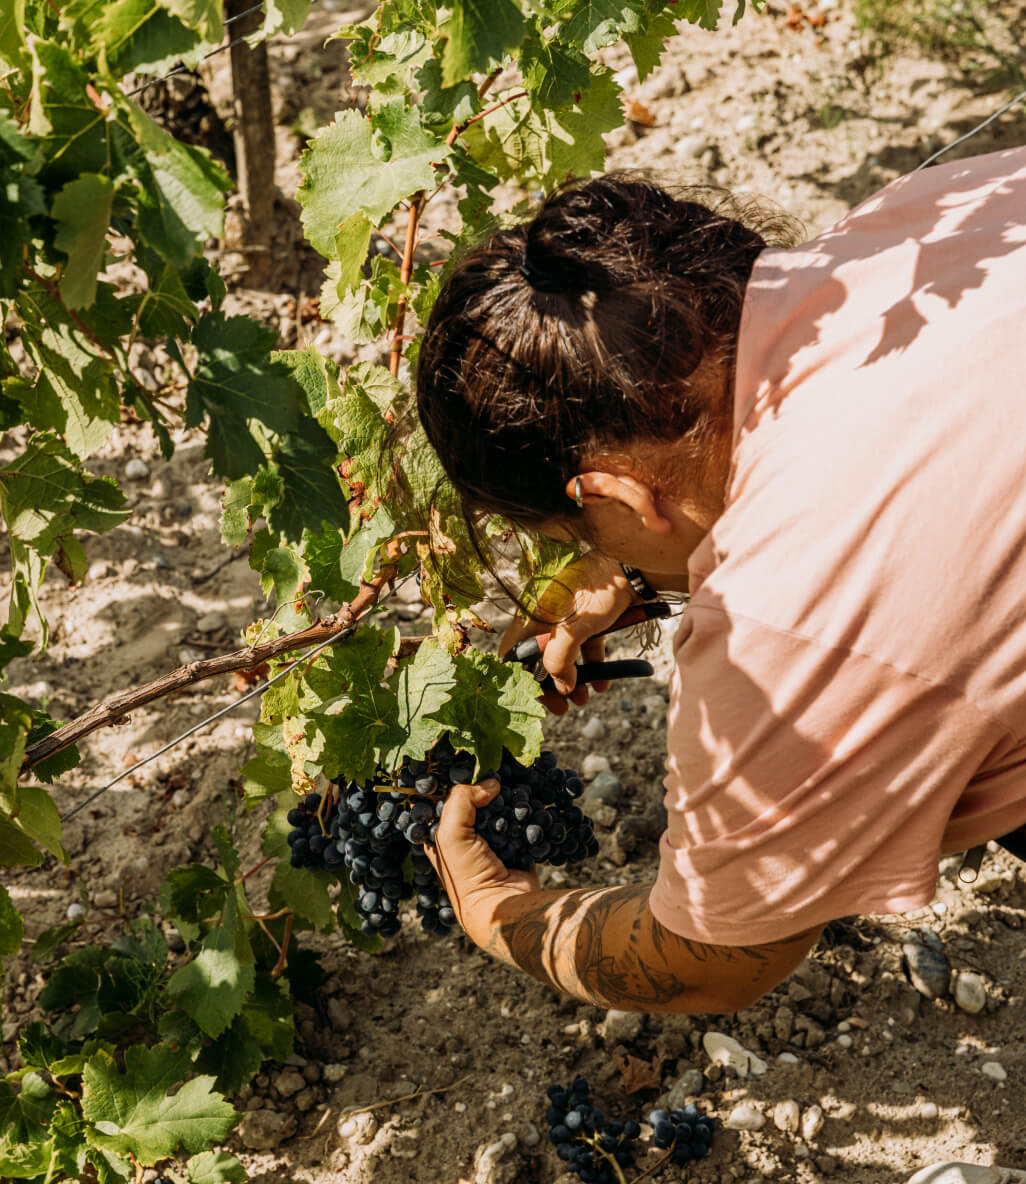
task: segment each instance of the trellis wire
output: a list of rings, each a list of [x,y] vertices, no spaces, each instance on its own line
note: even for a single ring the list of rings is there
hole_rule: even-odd
[[[194,734],[233,711],[249,700],[264,693],[266,689],[318,654],[329,646],[343,640],[344,630],[302,654],[282,670],[262,684],[245,693],[241,697],[202,720],[151,754],[135,763],[62,816],[61,822],[69,820],[113,786]],[[415,569],[395,583],[375,604],[385,601],[401,586],[416,574]]]
[[[1026,102],[1026,90],[1024,90],[968,132],[935,152],[918,166],[914,171],[918,171],[928,166],[951,149],[969,139],[987,126],[1005,112],[1020,102]]]

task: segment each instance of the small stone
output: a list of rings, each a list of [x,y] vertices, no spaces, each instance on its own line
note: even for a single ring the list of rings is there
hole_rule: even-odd
[[[325,1081],[332,1084],[336,1083],[344,1077],[347,1071],[347,1065],[339,1063],[327,1063],[322,1066],[322,1076]]]
[[[978,974],[970,972],[958,971],[954,977],[953,992],[955,1001],[959,1008],[965,1012],[975,1015],[983,1011],[987,1003],[987,991],[984,979]]]
[[[606,1016],[601,1026],[602,1033],[607,1045],[632,1042],[641,1034],[644,1022],[644,1014],[639,1012],[630,1012],[611,1009],[606,1012]]]
[[[596,714],[587,719],[580,729],[579,733],[582,738],[590,742],[598,739],[605,734],[606,726]]]
[[[1007,1078],[1007,1072],[1000,1062],[994,1061],[987,1061],[982,1064],[980,1069],[981,1073],[989,1079],[998,1082],[1004,1082]]]
[[[851,1048],[854,1042],[853,1038],[850,1034],[843,1033],[836,1038],[836,1042],[839,1047],[846,1049]]]
[[[105,560],[97,560],[91,564],[87,570],[86,576],[89,581],[94,581],[103,579],[110,576],[113,571],[110,563]]]
[[[757,1131],[762,1129],[766,1122],[766,1116],[751,1102],[742,1102],[731,1111],[724,1124],[729,1129],[736,1130]]]
[[[623,787],[618,777],[610,772],[599,772],[585,789],[581,797],[582,803],[599,803],[605,806],[612,807],[620,806],[623,799]]]
[[[762,1075],[767,1071],[768,1065],[753,1053],[747,1050],[734,1039],[720,1032],[711,1031],[704,1034],[702,1042],[706,1053],[714,1064],[732,1068],[741,1078],[750,1075]]]
[[[776,1127],[783,1132],[794,1134],[798,1132],[800,1119],[800,1110],[797,1101],[790,1099],[777,1103],[773,1113],[773,1121]]]
[[[349,1029],[353,1023],[352,1012],[348,1005],[338,996],[333,996],[328,1000],[327,1011],[331,1026],[336,1031]]]
[[[193,507],[191,503],[187,501],[179,501],[174,504],[174,510],[179,517],[186,519],[192,516],[193,511]]]
[[[685,1071],[671,1087],[667,1094],[666,1103],[666,1108],[670,1110],[684,1107],[690,1097],[698,1096],[702,1093],[705,1085],[705,1078],[701,1070],[691,1068]]]
[[[801,1118],[801,1135],[807,1141],[813,1141],[822,1129],[825,1118],[822,1108],[818,1104],[813,1104],[804,1111]]]
[[[147,464],[142,460],[138,458],[132,458],[125,464],[124,471],[124,477],[129,480],[145,480],[149,475],[149,469]]]
[[[317,1102],[317,1091],[310,1087],[307,1087],[294,1096],[293,1103],[299,1111],[304,1112],[310,1109]]]
[[[243,1145],[250,1150],[267,1150],[275,1148],[283,1141],[295,1133],[297,1126],[296,1116],[292,1114],[283,1114],[267,1109],[259,1109],[246,1114],[236,1129],[236,1133]]]
[[[245,1109],[250,1112],[262,1109],[264,1100],[262,1097],[254,1096],[248,1099],[245,1104]]]
[[[923,1103],[920,1109],[920,1117],[930,1120],[935,1119],[939,1116],[939,1108],[937,1104],[931,1101]]]
[[[73,922],[82,920],[86,915],[87,911],[84,905],[77,901],[68,905],[66,912],[67,921]]]
[[[774,1033],[778,1039],[786,1042],[790,1041],[794,1028],[795,1015],[792,1009],[785,1005],[781,1005],[775,1010],[773,1021]]]
[[[342,1115],[338,1128],[339,1134],[342,1138],[358,1144],[367,1143],[372,1139],[378,1128],[377,1120],[371,1111],[349,1116]]]
[[[98,908],[106,909],[118,907],[119,901],[118,893],[114,890],[109,888],[98,891],[92,898],[92,903]]]
[[[200,617],[196,622],[195,628],[197,632],[204,634],[211,634],[223,628],[226,623],[225,615],[221,612],[215,610]]]
[[[584,759],[581,768],[582,776],[589,781],[595,778],[601,773],[611,773],[611,767],[608,758],[603,755],[595,753],[589,753]]]
[[[281,1071],[272,1078],[273,1085],[281,1097],[291,1097],[304,1089],[306,1083],[301,1074],[294,1069],[289,1068]]]
[[[319,1081],[322,1075],[321,1068],[316,1062],[309,1062],[300,1070],[305,1080],[310,1083],[315,1083]]]
[[[521,1133],[520,1138],[521,1143],[529,1149],[538,1146],[541,1140],[541,1136],[536,1126],[532,1123],[528,1123]]]
[[[171,795],[170,804],[174,809],[183,809],[190,803],[191,795],[186,789],[178,789]]]
[[[740,117],[735,124],[735,130],[739,133],[743,133],[750,130],[755,127],[757,121],[755,117],[749,113]]]
[[[472,1184],[498,1184],[498,1180],[511,1178],[505,1173],[498,1173],[499,1165],[517,1145],[517,1139],[515,1133],[507,1131],[497,1141],[479,1148],[475,1158],[475,1170]]]
[[[683,158],[698,160],[709,147],[708,137],[701,134],[694,134],[681,137],[674,146],[675,155]]]
[[[940,998],[947,993],[951,976],[951,968],[939,937],[924,926],[902,944],[903,964],[906,975],[919,994],[930,1000]]]
[[[779,1054],[776,1059],[779,1064],[797,1064],[799,1061],[798,1055],[786,1051]]]
[[[617,818],[617,811],[613,806],[600,805],[589,807],[589,815],[598,826],[604,829],[609,830],[615,826]]]

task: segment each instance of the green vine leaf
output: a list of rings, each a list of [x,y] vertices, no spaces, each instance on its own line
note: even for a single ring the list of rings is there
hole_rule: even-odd
[[[189,1159],[187,1166],[187,1176],[188,1184],[237,1184],[248,1179],[247,1171],[235,1156],[223,1151],[207,1151]]]
[[[60,291],[66,305],[75,310],[92,304],[95,298],[97,276],[103,264],[114,193],[109,177],[95,174],[82,174],[65,185],[54,199],[51,214],[58,227],[53,244],[69,257],[61,275]]]
[[[302,221],[311,244],[327,258],[333,254],[335,237],[344,223],[358,210],[378,225],[400,201],[422,190],[434,188],[436,171],[447,159],[451,152],[445,141],[423,127],[416,108],[407,108],[402,99],[395,99],[374,112],[373,121],[353,109],[336,113],[335,122],[319,131],[299,164],[304,178],[297,195],[303,207]],[[383,162],[374,150],[374,133],[389,143],[389,159]]]
[[[212,1078],[200,1077],[185,1081],[191,1069],[189,1052],[159,1044],[150,1049],[135,1045],[124,1050],[125,1070],[120,1072],[114,1059],[104,1051],[97,1052],[84,1067],[82,1112],[91,1125],[85,1131],[90,1143],[98,1149],[122,1155],[130,1154],[147,1166],[183,1150],[192,1154],[225,1137],[241,1118],[223,1098],[211,1089]],[[176,1085],[180,1087],[172,1097],[167,1092]]]
[[[226,896],[224,912],[219,922],[204,939],[200,953],[191,961],[177,970],[168,981],[168,994],[197,1024],[209,1037],[217,1038],[239,1013],[254,983],[253,955],[245,923],[240,919],[239,904],[235,891]]]
[[[454,0],[450,19],[442,29],[447,39],[442,58],[442,82],[447,88],[461,82],[473,73],[486,71],[492,64],[500,63],[507,54],[520,44],[525,28],[525,21],[522,13],[513,0]]]
[[[24,934],[23,920],[15,907],[8,891],[4,886],[0,884],[0,958],[16,953],[19,948]]]

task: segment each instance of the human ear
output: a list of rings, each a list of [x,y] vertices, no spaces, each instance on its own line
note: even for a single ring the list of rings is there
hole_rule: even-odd
[[[649,484],[629,475],[609,473],[601,470],[590,470],[569,479],[565,487],[567,495],[571,500],[576,500],[579,491],[584,506],[603,500],[617,502],[637,514],[645,528],[655,534],[668,534],[672,529],[672,522],[659,508],[657,496]]]

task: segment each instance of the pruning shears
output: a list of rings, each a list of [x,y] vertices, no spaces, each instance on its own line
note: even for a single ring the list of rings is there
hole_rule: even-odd
[[[654,672],[651,662],[641,659],[616,660],[576,663],[577,685],[599,681],[611,681],[628,678],[651,676]],[[555,691],[554,679],[541,667],[541,658],[552,634],[546,633],[521,641],[507,653],[506,660],[518,662],[534,674],[544,691]],[[650,620],[673,616],[671,604],[657,600],[630,607],[611,625],[588,640],[593,640]]]

